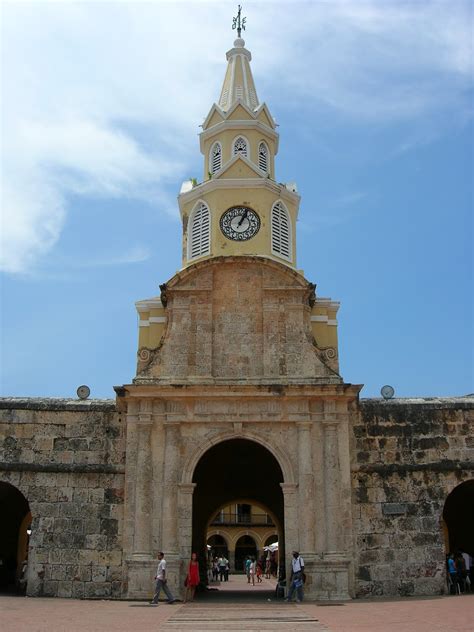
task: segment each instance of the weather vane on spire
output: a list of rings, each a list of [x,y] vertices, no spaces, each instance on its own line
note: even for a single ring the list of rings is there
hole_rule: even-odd
[[[237,29],[238,37],[239,39],[241,36],[241,30],[245,30],[246,17],[245,19],[245,17],[241,19],[241,9],[242,9],[241,5],[238,5],[238,12],[236,17],[233,17],[233,21],[232,30]]]

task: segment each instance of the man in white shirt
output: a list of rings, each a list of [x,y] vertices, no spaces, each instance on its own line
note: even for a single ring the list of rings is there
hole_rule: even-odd
[[[304,559],[300,556],[298,551],[293,551],[292,566],[292,570],[290,578],[290,587],[286,601],[288,602],[292,601],[294,591],[296,590],[296,602],[301,603],[303,599],[304,568]]]
[[[167,596],[167,603],[170,604],[174,603],[175,600],[167,585],[166,570],[166,561],[164,558],[164,553],[159,551],[158,556],[159,563],[158,565],[155,578],[156,584],[155,593],[152,602],[150,602],[150,605],[158,605],[159,597],[162,588]]]

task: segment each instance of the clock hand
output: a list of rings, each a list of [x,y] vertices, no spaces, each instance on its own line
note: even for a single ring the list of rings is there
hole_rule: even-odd
[[[237,226],[238,227],[240,227],[244,220],[247,216],[248,212],[248,210],[245,210]]]

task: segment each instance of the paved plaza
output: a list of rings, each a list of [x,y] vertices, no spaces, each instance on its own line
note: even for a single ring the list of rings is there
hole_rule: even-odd
[[[238,632],[259,631],[325,632],[467,632],[474,630],[474,595],[449,596],[420,598],[358,600],[337,604],[288,604],[273,599],[274,580],[264,580],[263,584],[249,587],[244,576],[232,576],[229,582],[217,585],[193,603],[169,605],[161,602],[157,608],[142,602],[120,601],[88,601],[4,596],[0,597],[0,629],[10,632],[145,632],[153,631],[173,632]]]

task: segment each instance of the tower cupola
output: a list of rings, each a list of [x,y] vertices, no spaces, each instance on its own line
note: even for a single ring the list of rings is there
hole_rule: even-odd
[[[239,35],[226,55],[227,67],[218,103],[213,104],[202,126],[200,137],[200,149],[204,159],[202,183],[194,179],[183,183],[178,200],[183,224],[183,268],[201,259],[224,256],[249,255],[267,257],[296,268],[296,249],[295,230],[300,198],[294,184],[277,183],[275,173],[275,157],[278,151],[278,135],[275,122],[266,104],[259,101],[250,63],[252,56],[241,36],[241,30],[245,28],[245,18],[241,19],[240,12],[233,22]]]

